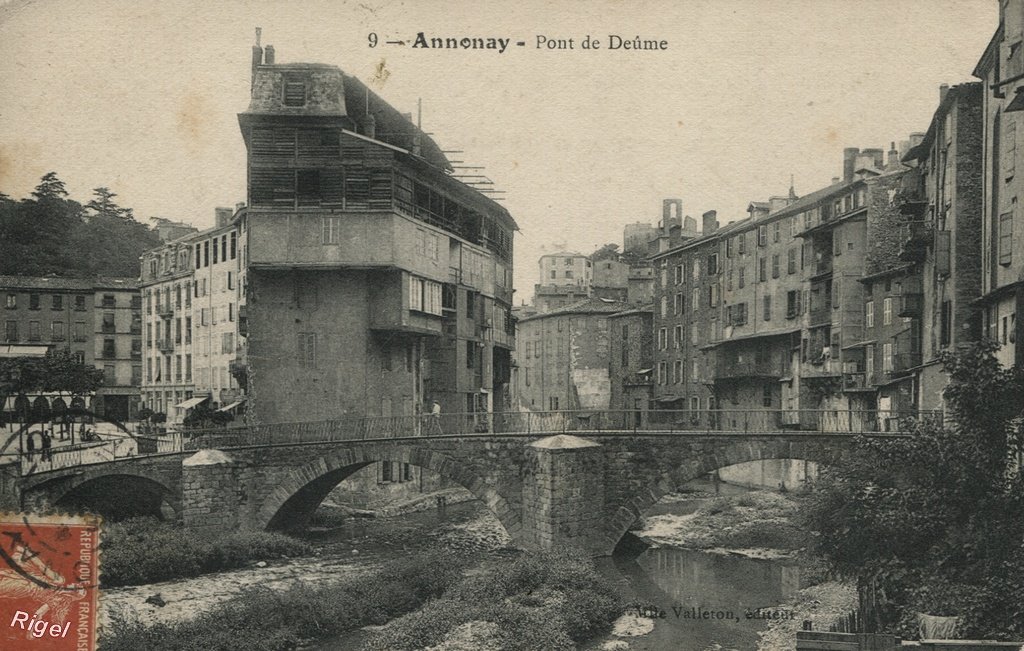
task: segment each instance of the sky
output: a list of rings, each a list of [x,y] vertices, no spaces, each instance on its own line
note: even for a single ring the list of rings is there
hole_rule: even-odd
[[[540,254],[565,248],[588,253],[607,242],[621,243],[625,223],[659,221],[663,198],[682,198],[684,213],[696,217],[713,208],[723,223],[744,217],[748,203],[788,192],[791,174],[798,195],[809,194],[840,174],[843,147],[883,147],[926,129],[939,100],[939,84],[972,81],[971,73],[998,23],[998,0],[601,0],[561,3],[541,1],[286,1],[158,2],[151,0],[0,0],[0,191],[17,198],[28,195],[45,172],[56,170],[74,198],[86,201],[94,187],[107,186],[141,219],[159,216],[211,227],[215,208],[245,201],[245,149],[236,116],[247,108],[254,27],[262,27],[262,43],[275,45],[277,62],[331,63],[364,81],[397,109],[414,114],[422,101],[422,127],[456,160],[483,167],[521,229],[515,240],[516,303],[531,297]],[[428,37],[509,38],[507,51],[412,49],[418,32]],[[609,50],[611,35],[668,42],[665,50]],[[536,48],[539,38],[573,40],[573,49]],[[587,36],[601,43],[598,50],[580,47]]]

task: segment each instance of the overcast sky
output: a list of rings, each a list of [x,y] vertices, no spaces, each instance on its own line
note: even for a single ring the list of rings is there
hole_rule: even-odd
[[[274,44],[278,62],[329,62],[369,83],[400,111],[415,112],[418,97],[423,101],[423,126],[454,158],[485,167],[521,228],[515,244],[517,301],[530,296],[537,276],[536,257],[561,245],[587,253],[606,242],[620,242],[624,223],[658,221],[663,197],[681,197],[686,215],[716,209],[722,223],[743,217],[748,202],[787,192],[791,173],[801,196],[823,186],[841,171],[842,147],[883,147],[926,128],[939,99],[939,84],[966,82],[998,22],[997,0],[740,0],[558,3],[542,1],[356,2],[204,2],[0,0],[0,191],[19,198],[29,193],[43,173],[56,169],[75,198],[86,200],[93,186],[108,185],[142,220],[154,215],[187,221],[201,228],[212,225],[215,206],[245,201],[245,151],[236,116],[247,107],[254,26],[263,27],[263,44]],[[412,41],[420,30],[428,36],[491,37],[527,42],[504,51],[435,51],[385,44],[386,39]],[[665,51],[609,51],[610,34],[668,41]],[[537,35],[574,40],[574,50],[536,50]],[[579,48],[587,34],[601,42],[599,51]],[[367,47],[371,31],[380,37],[377,48]]]

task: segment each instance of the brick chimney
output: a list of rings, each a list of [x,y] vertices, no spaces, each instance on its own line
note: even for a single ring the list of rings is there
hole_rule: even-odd
[[[256,42],[252,48],[252,67],[251,69],[252,73],[251,88],[254,87],[256,72],[258,66],[263,64],[263,50],[260,45],[261,31],[261,27],[256,27]]]
[[[268,44],[265,49],[265,58],[264,63],[267,65],[273,65],[275,62],[275,51],[273,46]]]
[[[859,153],[859,148],[851,147],[844,148],[843,159],[843,179],[845,182],[849,182],[853,180],[856,164],[856,160]]]
[[[718,228],[717,213],[714,209],[706,212],[702,216],[702,233],[705,235],[715,232]]]

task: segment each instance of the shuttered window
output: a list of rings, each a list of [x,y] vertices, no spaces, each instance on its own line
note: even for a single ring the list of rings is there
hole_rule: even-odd
[[[1013,229],[1013,222],[1014,212],[1010,211],[1001,214],[999,220],[999,231],[998,235],[999,239],[998,252],[1000,265],[1010,265],[1012,261]]]

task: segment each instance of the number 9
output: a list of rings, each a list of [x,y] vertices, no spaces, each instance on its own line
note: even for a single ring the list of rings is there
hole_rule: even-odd
[[[375,48],[378,42],[378,37],[376,33],[370,33],[368,36],[369,48]]]

